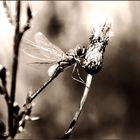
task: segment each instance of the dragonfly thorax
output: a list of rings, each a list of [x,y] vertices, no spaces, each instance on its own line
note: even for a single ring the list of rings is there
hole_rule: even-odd
[[[86,48],[83,46],[84,47],[80,47],[78,44],[75,49],[70,49],[66,54],[69,60],[70,58],[71,60],[74,59],[72,60],[78,63],[81,63],[81,59],[85,57],[86,52]]]

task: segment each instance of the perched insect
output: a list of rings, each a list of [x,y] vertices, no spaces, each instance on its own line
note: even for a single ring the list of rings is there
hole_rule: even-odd
[[[27,55],[31,56],[31,57],[36,59],[36,62],[31,63],[34,64],[54,64],[49,68],[48,73],[49,74],[47,75],[52,76],[54,72],[58,69],[62,71],[63,71],[63,69],[76,63],[80,63],[80,59],[84,57],[86,52],[86,48],[84,47],[76,46],[76,48],[75,49],[71,49],[67,52],[65,53],[58,47],[52,43],[40,32],[39,32],[35,34],[35,42],[34,42],[27,40],[30,46],[29,46],[23,50]]]
[[[88,73],[92,75],[96,74],[102,67],[103,59],[103,55],[106,47],[110,38],[110,34],[109,32],[111,27],[111,23],[107,21],[97,30],[95,30],[89,39],[90,39],[90,44],[88,47],[88,48],[77,46],[73,49],[71,49],[67,52],[65,53],[58,47],[53,44],[40,32],[39,31],[36,35],[35,33],[35,42],[29,41],[28,40],[30,47],[29,47],[25,49],[24,50],[25,53],[34,58],[37,60],[34,64],[54,64],[49,68],[48,73],[51,77],[58,67],[59,69],[59,70],[63,71],[63,69],[74,64],[78,64],[78,62],[83,69]]]
[[[70,66],[75,64],[74,70],[78,63],[88,74],[94,75],[95,74],[101,69],[103,61],[103,55],[106,47],[110,38],[110,34],[109,32],[111,27],[111,23],[106,21],[97,31],[93,32],[93,33],[90,38],[90,44],[88,48],[77,46],[76,48],[72,49],[65,53],[58,47],[53,44],[40,32],[38,32],[35,36],[35,42],[34,42],[27,40],[27,41],[30,46],[29,47],[24,49],[24,52],[28,55],[34,58],[36,58],[37,61],[32,64],[51,64],[53,65],[49,68],[48,73],[50,77],[42,86],[31,95],[31,100],[33,100],[49,83],[61,72],[66,68]],[[75,78],[74,79],[81,82],[82,83],[86,84],[85,83],[81,78],[79,75],[79,80]]]

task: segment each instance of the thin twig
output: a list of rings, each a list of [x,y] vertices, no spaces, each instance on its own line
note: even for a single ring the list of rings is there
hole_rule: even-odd
[[[31,15],[31,9],[28,13],[28,11],[30,8],[28,4],[27,15],[28,17],[27,22],[23,30],[21,32],[20,29],[20,17],[21,1],[19,0],[17,1],[16,2],[16,25],[14,39],[14,47],[13,56],[12,73],[11,90],[10,95],[10,99],[8,109],[9,113],[7,114],[9,114],[8,118],[9,128],[9,132],[11,137],[14,138],[15,135],[13,133],[13,129],[14,125],[13,120],[14,122],[13,114],[14,110],[13,105],[15,101],[15,97],[16,83],[17,72],[18,66],[18,62],[19,52],[20,44],[22,37],[26,30],[27,31],[30,27],[30,21],[32,17],[30,16],[29,17],[29,13]]]
[[[15,99],[15,95],[16,83],[16,79],[18,64],[18,57],[19,49],[19,45],[21,38],[20,33],[19,35],[20,29],[20,24],[19,26],[20,22],[20,0],[18,0],[16,3],[16,11],[17,9],[16,15],[17,13],[16,18],[16,26],[14,40],[14,46],[13,50],[14,48],[13,57],[12,72],[11,90],[10,95],[10,99],[9,106],[8,111],[9,109],[9,115],[8,119],[9,123],[9,129],[10,135],[13,139],[12,129],[13,131],[13,106]]]
[[[68,139],[69,138],[71,134],[78,119],[83,108],[83,106],[87,98],[90,87],[92,80],[92,75],[88,74],[87,77],[85,89],[82,97],[80,103],[79,108],[76,112],[73,119],[70,124],[70,126],[69,126],[67,131],[65,133],[63,137],[63,139]]]

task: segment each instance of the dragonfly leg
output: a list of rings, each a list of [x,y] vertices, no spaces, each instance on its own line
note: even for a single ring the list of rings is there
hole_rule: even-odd
[[[82,79],[82,77],[81,76],[78,68],[76,68],[77,73],[80,80],[84,83],[86,82]]]
[[[77,62],[74,66],[72,73],[72,79],[85,85],[86,85],[86,84],[82,78],[81,77],[79,71],[77,67],[78,63]],[[75,78],[74,75],[75,70],[77,70],[77,72],[79,79]]]

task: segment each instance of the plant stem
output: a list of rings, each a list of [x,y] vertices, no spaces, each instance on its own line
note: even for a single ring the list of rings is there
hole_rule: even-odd
[[[83,108],[83,106],[87,98],[90,87],[92,80],[92,75],[88,74],[87,77],[85,89],[82,97],[79,105],[79,108],[76,112],[73,119],[70,124],[69,128],[68,129],[65,133],[63,137],[63,139],[68,139],[69,138],[71,134],[78,119]]]
[[[10,95],[10,99],[8,108],[9,114],[8,119],[9,127],[9,131],[10,135],[13,139],[14,136],[13,135],[12,129],[13,131],[13,105],[15,100],[15,96],[16,82],[17,71],[18,65],[18,60],[19,48],[19,44],[21,39],[20,28],[20,5],[21,7],[20,3],[21,4],[20,0],[18,0],[16,3],[16,11],[17,9],[16,15],[17,13],[16,18],[16,26],[14,38],[14,42],[13,55],[12,73],[11,89]]]

